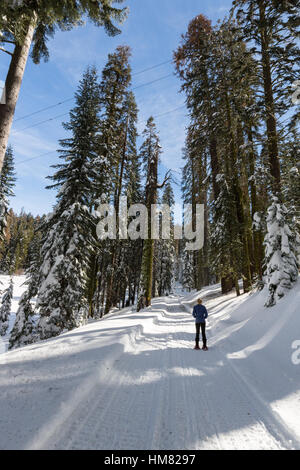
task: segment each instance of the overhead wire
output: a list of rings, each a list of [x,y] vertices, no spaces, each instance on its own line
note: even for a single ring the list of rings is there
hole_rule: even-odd
[[[61,105],[67,102],[74,100],[74,96],[63,100],[62,100],[52,105],[50,105],[28,114],[20,117],[18,117],[13,121],[16,122],[25,119],[26,119],[32,116]],[[164,65],[172,62],[172,60],[168,60],[160,63],[153,66],[151,66],[140,71],[133,73],[132,76],[136,76],[141,74],[155,69]]]
[[[15,135],[26,130],[46,123],[65,116],[69,114],[69,112],[61,114],[60,114],[47,119],[25,127],[24,128],[15,130],[11,132],[11,135]],[[145,83],[132,88],[132,91],[139,89],[143,87],[148,86],[155,83],[163,80],[172,76],[173,76],[173,74],[169,74],[154,80]],[[65,100],[64,102],[71,101],[69,100]]]
[[[18,118],[14,122],[19,121],[53,108],[68,102],[72,101],[76,97],[72,96],[74,97],[65,99],[36,111]],[[33,128],[46,123],[65,116],[69,114],[69,112],[60,114],[39,122],[30,125],[18,130],[13,131],[11,135],[15,135],[28,129]],[[156,83],[174,75],[171,73],[145,83],[132,88],[132,91],[136,90],[149,85]],[[137,72],[133,73],[132,76],[136,76],[145,72],[153,70],[164,65],[172,62],[172,60],[165,61]],[[17,165],[31,161],[52,154],[56,153],[57,150],[43,153],[34,157],[29,158],[15,163]],[[185,108],[185,104],[176,108],[158,115],[154,116],[154,118],[159,118],[177,111],[177,110]]]
[[[17,165],[25,163],[51,154],[57,153],[57,150],[56,150],[54,151],[53,151],[41,154],[31,158],[20,161],[15,163]],[[186,107],[185,105],[182,105],[178,107],[163,113],[153,116],[154,119],[158,119],[159,118],[168,115]],[[146,123],[145,121],[144,124]]]

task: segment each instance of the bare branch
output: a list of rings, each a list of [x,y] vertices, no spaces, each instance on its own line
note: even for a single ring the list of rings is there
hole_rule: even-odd
[[[168,171],[165,176],[164,180],[162,184],[156,186],[158,190],[159,189],[160,189],[164,187],[166,183],[170,180],[171,177],[170,172],[171,174],[171,170],[168,170]]]
[[[13,44],[11,45],[16,45],[16,42],[5,39],[4,38],[0,36],[0,42],[4,43]]]
[[[13,56],[13,54],[5,49],[1,47],[0,46],[0,50],[6,53],[11,56]]]

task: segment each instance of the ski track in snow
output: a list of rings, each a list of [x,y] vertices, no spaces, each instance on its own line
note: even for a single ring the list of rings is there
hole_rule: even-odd
[[[207,302],[211,304],[207,333],[210,350],[206,352],[193,350],[195,332],[192,318],[183,297],[176,295],[161,299],[155,299],[151,308],[139,313],[125,311],[119,316],[113,314],[107,318],[112,329],[115,321],[121,333],[111,337],[119,341],[110,346],[110,352],[100,361],[90,361],[91,369],[81,383],[71,386],[69,396],[59,397],[56,412],[49,416],[47,420],[15,443],[16,448],[37,449],[173,450],[220,449],[277,449],[300,448],[299,442],[293,433],[243,374],[234,360],[230,359],[223,349],[222,341],[216,339],[219,305],[216,293],[207,294]],[[120,328],[120,320],[125,320],[127,328]],[[14,445],[6,442],[3,447],[13,449]],[[95,322],[89,328],[96,327],[100,322]],[[99,329],[99,342],[101,342],[101,329]]]

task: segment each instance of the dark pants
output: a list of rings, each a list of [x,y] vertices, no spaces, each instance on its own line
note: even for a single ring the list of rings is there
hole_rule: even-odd
[[[207,343],[207,340],[205,331],[206,327],[206,323],[196,323],[196,336],[195,340],[197,345],[199,343],[200,333],[200,328],[201,326],[202,339],[203,343],[203,347],[206,347]]]

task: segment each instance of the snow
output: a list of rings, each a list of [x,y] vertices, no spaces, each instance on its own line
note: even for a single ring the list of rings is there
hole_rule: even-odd
[[[234,293],[222,297],[219,285],[207,287],[200,292],[187,294],[178,289],[169,297],[154,299],[153,306],[137,313],[129,307],[55,338],[0,354],[0,449],[88,449],[133,450],[257,449],[300,449],[300,362],[292,359],[300,356],[294,348],[300,349],[300,280],[293,289],[273,308],[263,307],[268,291],[235,297]],[[209,312],[207,331],[209,352],[193,351],[195,332],[191,309],[200,295]],[[14,277],[15,296],[21,295],[21,277]],[[18,299],[14,297],[13,311]]]

